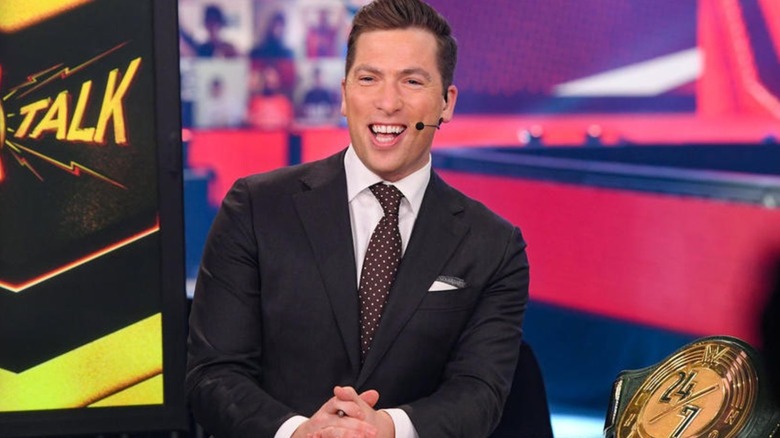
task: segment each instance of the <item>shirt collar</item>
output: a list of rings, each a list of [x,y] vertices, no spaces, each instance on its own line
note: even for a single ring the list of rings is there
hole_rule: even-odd
[[[430,179],[431,164],[430,153],[427,162],[425,166],[404,178],[395,182],[387,182],[367,168],[358,157],[351,144],[350,145],[345,155],[344,162],[346,173],[348,200],[350,202],[361,192],[377,182],[384,182],[387,184],[396,186],[409,202],[414,214],[418,213],[424,196],[425,190]]]

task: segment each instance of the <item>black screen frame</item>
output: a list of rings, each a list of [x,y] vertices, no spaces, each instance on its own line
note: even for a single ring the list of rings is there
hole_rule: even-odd
[[[187,301],[185,288],[182,155],[181,133],[178,34],[178,12],[176,0],[142,0],[150,3],[153,38],[154,127],[157,150],[157,183],[159,216],[160,262],[160,294],[162,314],[164,404],[159,405],[61,409],[17,412],[0,412],[0,437],[32,437],[154,431],[186,431],[189,427],[184,391],[184,371],[186,359]]]

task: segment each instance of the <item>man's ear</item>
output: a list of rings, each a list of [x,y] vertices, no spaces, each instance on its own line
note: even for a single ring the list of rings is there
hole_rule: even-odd
[[[450,85],[447,90],[444,97],[444,105],[442,110],[441,121],[444,123],[448,123],[452,119],[454,112],[455,105],[457,100],[458,90],[455,85]]]
[[[342,116],[346,116],[346,80],[344,77],[341,81],[341,102],[340,109]]]

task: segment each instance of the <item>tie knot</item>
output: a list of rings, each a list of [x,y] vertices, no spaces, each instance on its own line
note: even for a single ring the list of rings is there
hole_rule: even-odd
[[[392,215],[397,216],[398,214],[400,202],[403,195],[395,186],[387,185],[380,182],[369,187],[371,191],[378,200],[383,210],[385,215]]]

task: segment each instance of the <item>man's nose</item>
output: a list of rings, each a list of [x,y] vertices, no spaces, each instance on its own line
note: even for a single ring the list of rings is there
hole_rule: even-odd
[[[375,98],[375,104],[378,109],[388,114],[391,114],[399,110],[403,105],[403,101],[400,89],[397,84],[391,83],[386,83],[378,88],[376,97]]]

